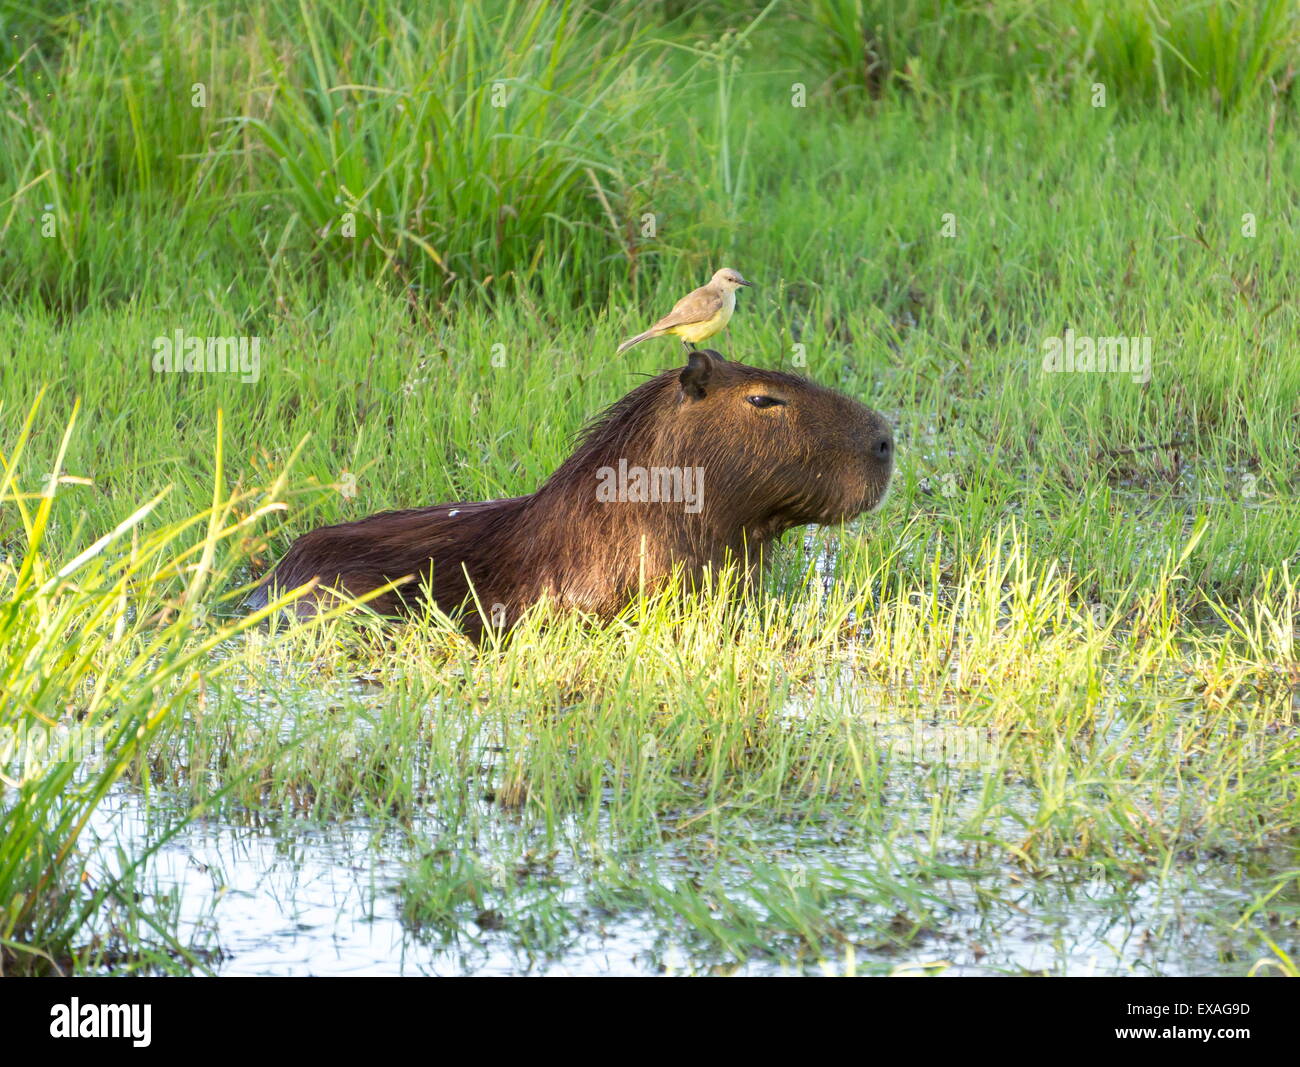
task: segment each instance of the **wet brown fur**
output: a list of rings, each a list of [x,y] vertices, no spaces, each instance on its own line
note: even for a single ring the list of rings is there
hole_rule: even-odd
[[[689,581],[730,558],[757,562],[765,545],[791,527],[810,523],[835,524],[879,505],[887,488],[893,464],[893,439],[886,421],[857,401],[793,375],[727,361],[714,351],[692,352],[687,366],[662,373],[632,390],[586,428],[570,458],[532,495],[480,502],[455,503],[377,514],[361,520],[317,529],[299,538],[253,594],[252,606],[264,606],[272,589],[290,590],[316,578],[355,597],[408,574],[414,579],[369,603],[382,614],[402,614],[422,600],[421,586],[432,580],[433,600],[479,638],[485,621],[470,597],[469,580],[490,624],[510,626],[524,609],[542,598],[604,617],[618,612],[643,582],[651,590],[681,564]],[[638,467],[704,468],[702,510],[691,515],[682,502],[610,502],[597,499],[598,469],[618,467],[620,459]],[[786,402],[759,409],[749,398],[764,395]],[[314,611],[318,592],[297,601],[299,612]]]

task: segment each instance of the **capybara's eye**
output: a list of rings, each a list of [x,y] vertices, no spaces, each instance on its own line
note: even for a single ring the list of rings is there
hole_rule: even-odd
[[[785,401],[771,396],[761,395],[752,395],[747,398],[749,403],[757,408],[767,408],[780,405],[785,405]]]

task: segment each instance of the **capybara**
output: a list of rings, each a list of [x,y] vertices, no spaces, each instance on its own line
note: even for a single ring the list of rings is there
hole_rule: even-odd
[[[854,400],[797,376],[728,361],[711,349],[690,352],[686,366],[664,372],[633,389],[586,428],[569,458],[532,495],[387,512],[310,532],[298,539],[252,594],[251,606],[264,607],[272,590],[283,592],[319,578],[319,586],[296,602],[300,613],[311,612],[329,587],[357,596],[409,575],[411,580],[369,602],[382,614],[398,614],[415,609],[429,588],[438,607],[457,618],[472,637],[482,639],[485,626],[510,627],[524,609],[541,599],[608,618],[642,588],[652,590],[681,565],[689,582],[730,558],[753,567],[769,542],[790,528],[811,523],[834,524],[877,507],[884,498],[893,468],[893,434],[883,417]]]

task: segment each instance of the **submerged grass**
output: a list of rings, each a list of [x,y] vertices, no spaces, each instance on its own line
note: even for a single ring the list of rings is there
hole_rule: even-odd
[[[882,598],[888,551],[844,574],[825,597],[814,590],[754,602],[718,597],[637,602],[619,622],[593,631],[572,620],[531,619],[508,645],[476,653],[435,619],[384,636],[325,634],[302,638],[284,668],[250,654],[231,688],[211,688],[201,715],[175,722],[151,753],[154,780],[233,820],[250,810],[276,820],[393,819],[410,826],[410,867],[398,893],[414,935],[465,950],[495,942],[522,959],[564,958],[599,923],[649,923],[660,933],[653,966],[820,966],[849,946],[871,974],[941,945],[943,966],[972,967],[976,944],[998,969],[1024,967],[997,939],[998,924],[1024,917],[1009,900],[1027,886],[1042,898],[1041,922],[1113,901],[1138,914],[1152,893],[1170,907],[1188,878],[1219,888],[1227,871],[1254,864],[1250,895],[1216,913],[1223,950],[1205,949],[1207,917],[1168,924],[1155,950],[1175,972],[1282,960],[1264,939],[1294,935],[1295,875],[1269,865],[1292,852],[1300,798],[1295,783],[1298,586],[1286,572],[1228,628],[1192,628],[1176,606],[1191,543],[1164,561],[1160,578],[1103,621],[1079,593],[1082,582],[1030,560],[1016,524],[985,539],[955,586],[938,576]],[[282,670],[310,672],[314,702]],[[270,696],[289,689],[282,709]]]
[[[13,106],[0,145],[0,959],[7,971],[220,969],[152,860],[201,825],[236,827],[305,849],[343,824],[374,833],[374,863],[410,940],[462,970],[587,967],[592,943],[614,945],[616,970],[1293,973],[1300,948],[1297,843],[1300,365],[1296,360],[1296,143],[1288,86],[1295,19],[1279,5],[1151,5],[709,4],[648,13],[621,4],[375,3],[70,7],[67,14],[5,7],[5,88]],[[440,617],[393,630],[364,615],[266,631],[240,612],[241,591],[304,529],[399,506],[530,492],[560,462],[585,419],[677,356],[646,345],[616,362],[614,346],[724,261],[756,277],[721,346],[746,362],[798,369],[887,413],[901,446],[896,484],[881,514],[844,529],[788,537],[760,598],[666,596],[636,602],[612,625],[533,617],[509,643],[475,650]],[[254,336],[262,359],[249,373],[154,373],[158,338]],[[1051,372],[1043,356],[1068,337],[1150,343],[1142,373]],[[113,845],[108,800],[145,807],[151,829]],[[30,747],[66,735],[56,759]]]

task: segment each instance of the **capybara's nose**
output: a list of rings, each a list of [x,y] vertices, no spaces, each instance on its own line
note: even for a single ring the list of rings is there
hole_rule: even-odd
[[[885,432],[876,437],[869,449],[870,454],[879,462],[883,464],[891,464],[893,456],[893,442],[891,433]]]

